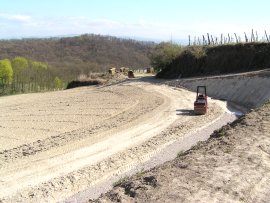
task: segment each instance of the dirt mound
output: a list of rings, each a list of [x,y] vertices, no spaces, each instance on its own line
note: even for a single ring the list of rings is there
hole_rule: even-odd
[[[101,74],[90,75],[89,77],[82,75],[85,76],[78,79],[79,80],[72,81],[68,84],[66,89],[70,89],[78,87],[88,86],[99,85],[111,85],[121,81],[123,81],[128,78],[127,76],[121,73],[115,73],[114,75],[99,73]]]
[[[166,163],[149,171],[140,173],[116,185],[113,190],[103,195],[97,200],[88,202],[189,202],[254,202],[263,203],[270,202],[270,187],[269,183],[270,179],[270,162],[269,158],[270,154],[270,101],[260,108],[250,113],[229,125],[226,126],[215,132],[208,141],[202,142],[184,153],[180,153],[178,157],[174,160]]]

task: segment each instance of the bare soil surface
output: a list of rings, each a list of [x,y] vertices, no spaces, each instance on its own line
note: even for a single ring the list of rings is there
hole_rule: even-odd
[[[139,173],[117,184],[111,191],[94,201],[89,200],[89,202],[181,202],[185,203],[196,202],[221,202],[231,202],[266,203],[270,202],[270,105],[270,101],[258,109],[251,112],[229,125],[223,127],[219,130],[212,134],[211,139],[200,143],[186,152],[182,153],[175,159],[151,170]]]
[[[1,121],[0,126],[0,202],[54,202],[64,200],[68,197],[122,171],[135,163],[141,162],[171,143],[191,132],[195,132],[227,113],[226,103],[210,99],[210,106],[208,114],[201,116],[193,116],[192,111],[195,94],[186,90],[173,88],[160,83],[156,83],[135,79],[116,84],[99,87],[86,87],[63,91],[12,96],[0,98]]]

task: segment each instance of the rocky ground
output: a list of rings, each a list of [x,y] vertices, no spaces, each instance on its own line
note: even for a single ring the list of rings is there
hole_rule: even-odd
[[[89,202],[188,202],[201,202],[205,203],[214,202],[233,202],[266,203],[270,202],[270,105],[270,101],[261,107],[249,113],[231,124],[225,126],[211,135],[211,139],[200,143],[183,153],[180,152],[176,159],[154,168],[150,170],[139,173],[133,176],[119,181],[111,191],[102,195],[98,200],[89,200]]]

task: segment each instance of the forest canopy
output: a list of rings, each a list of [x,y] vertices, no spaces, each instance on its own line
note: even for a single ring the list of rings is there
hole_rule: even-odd
[[[133,69],[140,68],[145,68],[150,66],[150,61],[149,56],[155,44],[152,42],[145,42],[128,39],[124,39],[108,36],[89,34],[79,36],[73,37],[57,38],[35,39],[7,40],[0,40],[0,59],[13,59],[18,56],[26,58],[30,60],[42,62],[50,66],[53,73],[66,81],[70,81],[73,80],[81,74],[88,74],[91,72],[103,72],[112,67],[128,67]],[[22,69],[26,65],[26,61],[22,61],[19,57],[18,61],[13,64],[14,71],[18,72],[16,63],[20,64]],[[37,66],[37,64],[30,63],[29,66]]]

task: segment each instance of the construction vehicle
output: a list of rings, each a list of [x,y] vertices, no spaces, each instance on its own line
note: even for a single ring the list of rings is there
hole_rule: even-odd
[[[135,78],[134,75],[134,74],[132,70],[129,70],[128,73],[128,78]]]
[[[194,103],[194,113],[198,115],[202,115],[207,113],[208,106],[207,99],[206,86],[197,86],[197,90],[196,99]]]

